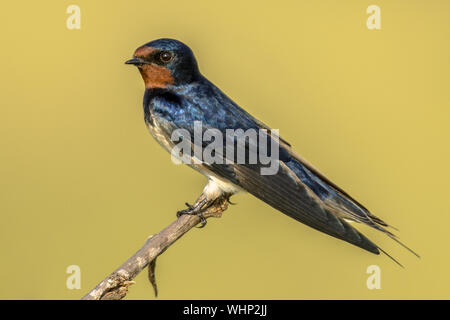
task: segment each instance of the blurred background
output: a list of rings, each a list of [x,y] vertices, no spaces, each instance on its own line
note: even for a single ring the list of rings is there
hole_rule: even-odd
[[[195,53],[202,73],[245,109],[280,133],[297,151],[377,215],[399,229],[400,238],[423,256],[420,261],[383,235],[362,226],[357,227],[406,266],[403,270],[383,255],[377,256],[303,226],[247,194],[233,197],[237,205],[229,208],[220,219],[211,219],[205,229],[193,229],[159,258],[156,272],[161,299],[335,299],[450,298],[449,216],[450,62],[450,1],[277,1],[116,1],[17,1],[2,4],[0,23],[2,47],[0,54],[0,149],[0,248],[1,252],[0,299],[79,299],[142,245],[148,236],[161,230],[175,219],[175,213],[199,195],[206,180],[190,168],[173,165],[169,156],[151,137],[144,124],[142,107],[143,83],[136,69],[124,64],[138,46],[161,37],[177,38],[190,46]],[[155,299],[144,271],[129,290],[128,299]],[[372,264],[381,267],[381,290],[368,290],[366,268]],[[81,30],[68,30],[66,7],[74,4],[81,8]],[[374,4],[381,8],[381,30],[368,30],[366,7]],[[81,272],[81,290],[66,288],[68,265],[79,265]]]

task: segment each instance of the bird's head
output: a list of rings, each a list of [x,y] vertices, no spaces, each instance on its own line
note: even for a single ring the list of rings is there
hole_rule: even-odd
[[[200,75],[196,60],[190,48],[181,42],[173,39],[159,39],[150,42],[136,49],[132,58],[124,63],[135,65],[139,70],[145,83],[146,88],[152,89],[159,88],[166,88],[172,85],[180,85],[187,84],[193,81]]]

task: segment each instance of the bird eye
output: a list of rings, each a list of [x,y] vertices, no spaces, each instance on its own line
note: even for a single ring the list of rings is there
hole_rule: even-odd
[[[167,63],[171,61],[173,57],[172,53],[168,51],[162,51],[159,56],[160,60],[164,63]]]

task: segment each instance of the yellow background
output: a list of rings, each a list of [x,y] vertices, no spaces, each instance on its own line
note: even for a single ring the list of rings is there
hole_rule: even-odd
[[[420,261],[380,233],[358,226],[364,233],[407,266],[403,270],[384,256],[376,256],[303,226],[248,195],[237,195],[233,200],[239,204],[230,208],[220,220],[210,220],[206,229],[191,231],[158,259],[157,274],[161,299],[208,298],[333,299],[450,298],[449,215],[450,64],[450,1],[442,1],[158,1],[98,1],[77,0],[10,2],[2,4],[1,16],[0,87],[1,92],[0,135],[1,160],[0,173],[0,298],[54,299],[78,299],[138,249],[149,235],[159,231],[175,219],[175,212],[198,196],[206,180],[188,167],[175,166],[148,133],[144,125],[142,107],[143,83],[135,68],[122,64],[138,46],[157,38],[172,37],[187,43],[196,54],[202,73],[249,112],[274,128],[301,154],[373,212],[401,230],[399,237],[423,256]],[[144,271],[130,289],[128,299],[154,299]],[[73,264],[81,266],[82,290],[66,289],[66,267]],[[81,30],[66,29],[66,7],[72,3],[81,7]],[[366,8],[373,3],[381,7],[382,30],[368,30]],[[373,264],[381,266],[381,290],[366,289],[366,268]]]

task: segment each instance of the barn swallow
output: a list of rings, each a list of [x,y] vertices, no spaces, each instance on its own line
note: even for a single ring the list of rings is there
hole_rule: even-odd
[[[221,163],[192,162],[190,166],[206,176],[208,181],[203,191],[204,200],[195,206],[191,206],[177,214],[196,214],[201,217],[202,211],[218,199],[227,198],[238,192],[248,192],[276,209],[300,222],[324,233],[352,244],[375,254],[382,252],[398,263],[396,260],[352,226],[351,222],[361,223],[380,231],[387,235],[417,256],[417,254],[406,246],[388,229],[389,225],[372,213],[295,152],[287,141],[279,137],[277,146],[279,157],[278,171],[271,175],[262,175],[260,169],[263,164]],[[144,118],[150,133],[169,153],[175,145],[171,134],[178,129],[183,129],[194,135],[194,122],[199,121],[207,127],[217,130],[226,137],[228,129],[263,129],[270,135],[272,129],[252,116],[240,107],[200,73],[196,59],[190,48],[181,42],[173,39],[159,39],[150,42],[136,49],[132,58],[124,63],[137,66],[145,84],[145,92],[143,100]]]

